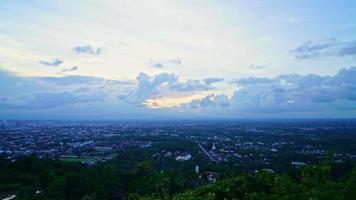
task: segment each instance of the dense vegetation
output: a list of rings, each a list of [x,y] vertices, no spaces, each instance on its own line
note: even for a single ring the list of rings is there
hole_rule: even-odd
[[[177,171],[159,171],[150,160],[131,164],[134,167],[124,166],[116,161],[104,163],[94,167],[88,167],[79,163],[40,159],[33,157],[25,157],[14,161],[0,158],[0,197],[10,194],[16,194],[18,199],[87,199],[128,199],[132,200],[139,199],[241,199],[318,199],[322,200],[335,199],[345,200],[356,199],[356,169],[343,168],[329,162],[316,166],[306,166],[286,174],[278,174],[261,170],[256,173],[241,173],[229,177],[225,177],[215,183],[206,185],[191,170],[184,173],[184,168]]]

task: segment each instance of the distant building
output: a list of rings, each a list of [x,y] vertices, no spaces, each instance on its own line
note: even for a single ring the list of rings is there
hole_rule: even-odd
[[[197,165],[196,164],[195,169],[196,174],[199,174],[199,165]]]
[[[169,151],[163,156],[167,157],[171,157],[172,156],[172,152],[170,151]]]
[[[186,161],[191,159],[192,158],[191,154],[187,154],[183,155],[180,155],[176,157],[176,161]]]
[[[297,161],[293,161],[292,163],[291,161],[291,165],[295,167],[299,167],[307,165],[305,164],[307,163]]]

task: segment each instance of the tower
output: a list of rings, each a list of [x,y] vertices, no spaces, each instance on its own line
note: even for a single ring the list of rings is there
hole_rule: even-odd
[[[216,150],[215,142],[214,142],[211,150],[214,151]]]

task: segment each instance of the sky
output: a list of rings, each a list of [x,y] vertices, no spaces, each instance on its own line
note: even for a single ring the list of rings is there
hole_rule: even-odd
[[[312,0],[289,1],[275,0],[223,0],[219,1],[205,0],[75,0],[1,0],[0,8],[0,119],[195,119],[291,118],[355,118],[356,112],[356,1]]]

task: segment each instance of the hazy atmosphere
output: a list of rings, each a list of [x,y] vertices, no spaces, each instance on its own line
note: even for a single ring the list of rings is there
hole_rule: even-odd
[[[79,1],[3,0],[0,5],[0,117],[4,119],[146,119],[273,118],[352,118],[356,116],[356,2],[324,0],[308,1],[164,1],[118,1],[114,0],[96,1]]]

